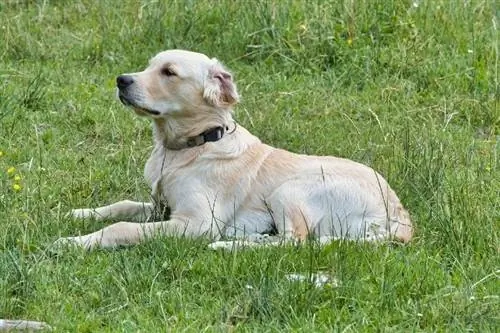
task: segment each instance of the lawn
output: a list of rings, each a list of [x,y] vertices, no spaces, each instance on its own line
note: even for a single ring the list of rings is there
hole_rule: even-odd
[[[500,193],[499,18],[500,8],[494,0],[347,1],[236,1],[182,0],[174,1],[8,0],[0,2],[0,297],[0,318],[37,320],[49,323],[58,332],[252,331],[355,332],[495,332],[500,326]],[[336,242],[322,248],[316,244],[228,252],[208,250],[208,240],[157,238],[138,246],[112,251],[85,251],[72,248],[55,257],[48,248],[57,237],[93,232],[107,223],[75,220],[64,216],[71,208],[100,206],[123,199],[148,200],[149,191],[143,178],[143,167],[153,145],[150,123],[124,107],[115,99],[115,78],[118,74],[141,70],[156,52],[173,48],[189,49],[217,57],[233,72],[243,101],[234,109],[236,120],[267,143],[299,153],[342,156],[370,165],[386,177],[410,212],[416,228],[415,239],[407,245]],[[309,274],[322,272],[338,280],[338,284],[316,287],[313,283],[288,281],[287,274]]]

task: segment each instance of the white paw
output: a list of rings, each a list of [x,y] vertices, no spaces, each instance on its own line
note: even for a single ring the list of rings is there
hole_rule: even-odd
[[[50,246],[50,251],[56,253],[60,253],[69,248],[77,248],[90,249],[90,243],[87,241],[82,237],[62,237],[58,239]]]
[[[72,209],[67,215],[68,217],[72,217],[78,219],[93,218],[97,216],[97,214],[94,209],[86,208],[82,208],[80,209]]]
[[[257,234],[253,234],[247,235],[246,239],[251,242],[261,243],[265,243],[269,241],[270,237],[268,234],[261,234],[255,233]]]
[[[288,240],[280,236],[271,236],[267,234],[250,234],[243,238],[238,238],[233,240],[225,241],[217,241],[212,243],[208,245],[209,248],[214,250],[221,249],[226,250],[230,250],[242,248],[262,247],[271,246],[276,246],[285,244]]]
[[[230,250],[235,247],[235,241],[215,241],[217,242],[210,243],[208,246],[208,248],[214,250],[221,249],[226,250]]]
[[[259,245],[259,244],[250,241],[244,240],[238,239],[240,240],[222,241],[217,241],[209,244],[208,247],[209,248],[213,250],[217,250],[220,249],[230,251],[234,249],[236,249],[248,247],[255,247]]]

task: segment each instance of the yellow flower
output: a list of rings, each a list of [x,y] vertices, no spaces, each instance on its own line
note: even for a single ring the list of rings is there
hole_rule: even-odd
[[[18,184],[13,184],[12,187],[15,191],[19,191],[21,190],[21,186]]]
[[[0,156],[1,158],[4,154],[3,151],[0,151]]]
[[[16,181],[20,181],[21,180],[21,176],[16,174],[14,177],[15,182]]]
[[[349,46],[352,45],[353,41],[351,38],[348,38],[347,43]]]
[[[14,167],[10,167],[7,169],[7,173],[10,175],[14,174],[16,170]]]

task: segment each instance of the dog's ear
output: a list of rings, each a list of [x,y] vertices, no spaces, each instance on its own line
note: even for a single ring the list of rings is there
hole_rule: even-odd
[[[208,76],[205,81],[203,96],[207,102],[216,107],[228,107],[236,104],[239,100],[239,96],[235,85],[232,79],[232,75],[226,70],[222,66],[215,58],[214,63],[208,71]]]

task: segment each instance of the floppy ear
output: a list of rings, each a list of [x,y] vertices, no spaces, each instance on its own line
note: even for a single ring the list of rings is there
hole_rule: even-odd
[[[227,107],[236,104],[239,100],[239,96],[235,85],[232,79],[232,75],[226,70],[222,66],[215,58],[214,63],[208,71],[208,76],[205,81],[203,96],[207,102],[216,107]]]

